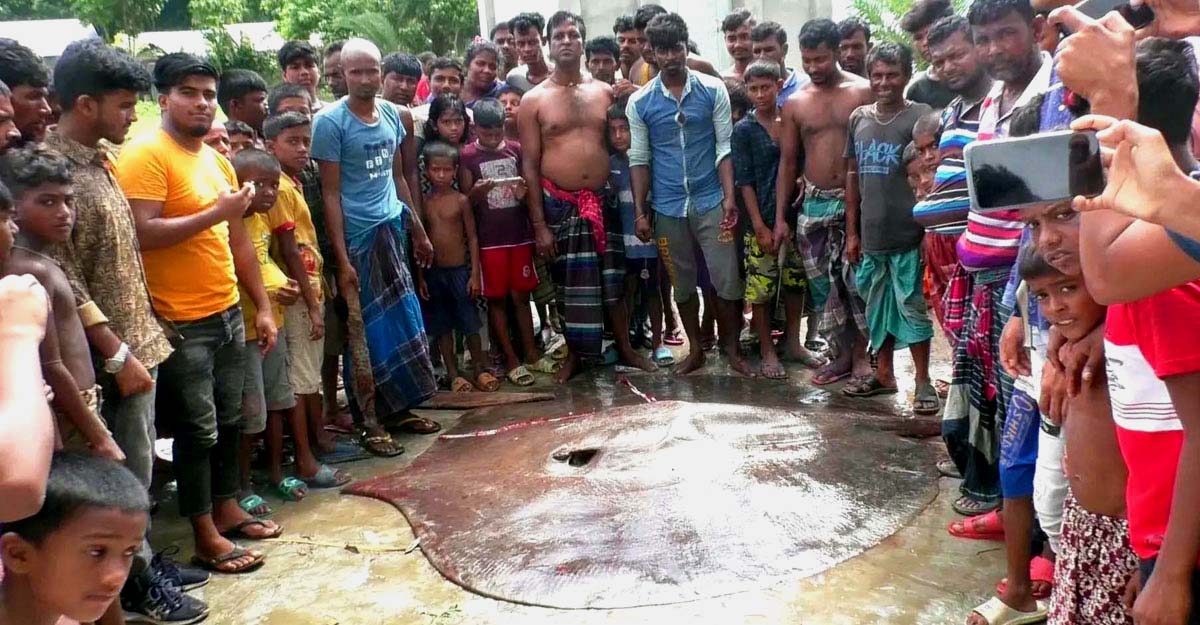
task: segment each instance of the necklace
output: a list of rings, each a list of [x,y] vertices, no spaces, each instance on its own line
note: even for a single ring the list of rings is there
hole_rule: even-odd
[[[878,102],[873,103],[872,108],[879,124],[883,126],[888,126],[893,122],[911,106],[911,102],[906,100],[903,107],[898,111],[889,119],[885,121],[882,120],[882,115],[879,109]]]
[[[42,258],[53,263],[57,266],[59,265],[58,260],[48,255],[33,249],[20,245],[13,244],[15,245],[11,246],[15,249],[19,249],[27,252],[34,255]]]

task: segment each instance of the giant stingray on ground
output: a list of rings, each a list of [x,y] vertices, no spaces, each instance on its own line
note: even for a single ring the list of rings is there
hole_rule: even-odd
[[[646,377],[652,395],[712,399],[735,403],[658,402],[580,410],[580,402],[563,401],[488,408],[471,412],[407,468],[351,485],[345,492],[382,499],[395,505],[410,522],[430,563],[449,580],[482,595],[520,603],[561,608],[620,608],[681,602],[733,593],[818,573],[865,550],[892,534],[933,499],[936,488],[931,447],[883,431],[860,413],[789,401],[793,409],[761,407],[784,400],[723,382]]]

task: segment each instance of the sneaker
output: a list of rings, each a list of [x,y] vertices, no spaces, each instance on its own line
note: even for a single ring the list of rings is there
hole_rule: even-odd
[[[207,585],[210,579],[210,573],[197,568],[178,564],[173,558],[179,551],[178,546],[173,546],[156,553],[150,564],[152,571],[163,577],[170,582],[177,588],[185,592]]]
[[[144,623],[156,625],[191,625],[204,620],[208,614],[208,607],[203,602],[183,594],[173,583],[157,573],[150,573],[131,580],[122,594],[121,600],[126,623]]]

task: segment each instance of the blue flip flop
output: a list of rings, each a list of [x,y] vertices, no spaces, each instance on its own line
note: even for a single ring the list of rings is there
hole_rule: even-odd
[[[652,358],[655,364],[662,367],[670,366],[675,364],[675,358],[672,351],[667,346],[660,346],[654,350]]]
[[[339,464],[366,460],[372,458],[370,454],[357,445],[352,442],[338,439],[335,443],[335,449],[332,453],[318,455],[318,460],[325,464]]]

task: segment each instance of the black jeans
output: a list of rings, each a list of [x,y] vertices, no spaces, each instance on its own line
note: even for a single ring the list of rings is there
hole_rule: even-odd
[[[240,307],[235,306],[225,311],[196,321],[175,324],[183,341],[159,368],[159,386],[160,408],[165,408],[164,418],[174,430],[173,464],[178,484],[180,513],[185,517],[194,518],[211,512],[213,501],[235,498],[237,492],[239,473],[238,459],[244,374],[245,331]]]
[[[1197,603],[1197,598],[1200,597],[1200,570],[1193,571],[1191,582],[1192,602],[1191,612],[1186,622],[1189,625],[1200,625],[1200,604]],[[1142,578],[1143,586],[1148,583],[1155,567],[1156,559],[1143,559],[1139,561],[1139,569]]]

